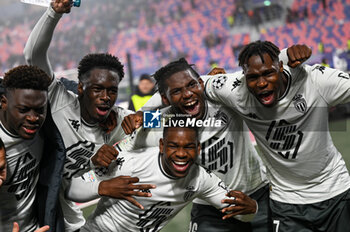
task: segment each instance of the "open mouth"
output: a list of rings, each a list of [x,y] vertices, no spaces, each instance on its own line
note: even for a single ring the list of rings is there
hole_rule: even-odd
[[[22,127],[25,132],[26,133],[32,135],[36,133],[38,129],[38,127],[28,126],[22,126]]]
[[[268,105],[273,103],[275,98],[274,96],[274,92],[272,91],[265,91],[259,94],[258,95],[259,98],[262,104]]]
[[[185,172],[188,168],[190,165],[190,161],[174,161],[173,159],[172,163],[174,168],[177,172]]]
[[[200,108],[200,104],[198,100],[195,100],[188,102],[184,104],[183,103],[183,107],[186,113],[192,116],[195,116],[199,114]]]
[[[97,106],[96,109],[98,115],[103,116],[107,115],[110,109],[110,107],[108,106]]]

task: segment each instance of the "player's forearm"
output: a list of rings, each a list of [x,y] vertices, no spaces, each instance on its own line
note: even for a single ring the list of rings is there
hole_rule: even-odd
[[[45,71],[50,77],[53,77],[53,71],[51,65],[49,61],[47,52],[52,39],[53,33],[56,26],[58,22],[62,16],[62,14],[58,14],[53,10],[51,6],[50,6],[34,27],[27,41],[26,45],[24,49],[24,54],[26,62],[31,65],[35,65],[39,67]]]
[[[72,180],[65,193],[67,199],[80,203],[86,202],[89,201],[96,199],[101,196],[98,193],[99,185],[101,181],[88,182],[83,180],[81,176],[76,178],[72,178]]]

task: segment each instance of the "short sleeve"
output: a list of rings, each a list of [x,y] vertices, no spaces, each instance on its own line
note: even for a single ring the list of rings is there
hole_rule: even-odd
[[[243,77],[243,73],[241,71],[231,74],[219,74],[212,76],[201,76],[201,77],[205,83],[205,94],[208,99],[212,101],[223,105],[234,106],[236,105],[236,101],[235,96],[239,95],[238,94],[238,90],[242,87],[244,88],[243,83],[244,82]]]
[[[215,174],[205,170],[204,168],[200,167],[200,174],[199,174],[201,185],[201,189],[200,193],[198,197],[199,198],[206,201],[213,206],[218,209],[221,209],[228,206],[228,204],[225,204],[221,203],[221,199],[222,200],[227,196],[225,196],[228,191],[227,187],[224,182],[215,175]]]
[[[323,65],[315,65],[313,66],[307,66],[308,76],[316,87],[319,93],[322,97],[330,106],[334,106],[334,105],[346,103],[350,101],[350,74],[334,69],[322,66]]]
[[[53,113],[57,111],[76,100],[77,100],[77,96],[73,93],[67,90],[64,85],[60,81],[55,78],[54,77],[49,87],[48,92],[49,100],[51,108],[51,112]]]

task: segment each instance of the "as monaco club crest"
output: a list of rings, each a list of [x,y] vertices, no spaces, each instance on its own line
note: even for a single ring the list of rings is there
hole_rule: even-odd
[[[292,100],[295,108],[298,112],[303,113],[305,113],[307,109],[307,106],[306,101],[301,94],[296,94],[293,98]]]

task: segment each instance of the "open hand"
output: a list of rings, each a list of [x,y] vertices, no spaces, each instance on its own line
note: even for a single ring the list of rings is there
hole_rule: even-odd
[[[255,214],[257,210],[257,202],[242,192],[233,190],[230,191],[230,192],[225,195],[232,198],[230,199],[226,199],[222,200],[222,203],[227,203],[231,205],[227,207],[223,209],[222,208],[222,213],[226,213],[226,215],[222,218],[225,219],[238,215],[253,214]]]
[[[156,186],[151,184],[143,184],[135,185],[135,183],[139,182],[139,178],[135,177],[127,176],[119,176],[108,180],[102,181],[99,185],[98,193],[102,196],[106,196],[119,199],[126,200],[133,204],[139,208],[144,210],[144,207],[138,202],[136,200],[133,196],[144,197],[150,197],[153,195],[147,190],[156,188]],[[142,191],[136,191],[140,189]]]

